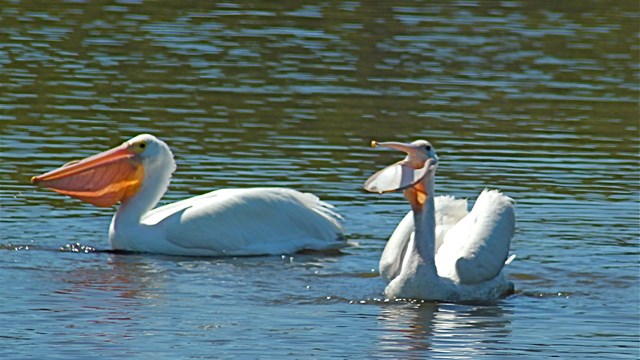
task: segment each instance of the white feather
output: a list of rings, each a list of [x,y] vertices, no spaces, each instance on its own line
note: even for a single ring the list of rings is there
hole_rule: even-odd
[[[446,277],[462,284],[475,284],[490,280],[498,275],[502,269],[507,259],[511,240],[515,230],[515,214],[512,200],[496,190],[484,190],[478,198],[471,212],[450,228],[446,234],[442,245],[436,254],[435,261],[439,276]]]
[[[253,188],[249,189],[223,189],[185,200],[152,211],[144,217],[142,224],[158,229],[161,233],[151,240],[140,239],[129,243],[128,250],[186,255],[250,255],[291,253],[305,249],[326,249],[343,246],[344,242],[340,240],[341,229],[337,215],[314,195],[301,193],[290,189],[276,188]]]
[[[314,195],[283,188],[224,189],[211,192],[151,210],[165,192],[175,165],[172,154],[165,143],[149,135],[141,135],[133,140],[144,139],[148,144],[142,158],[145,174],[143,183],[138,193],[124,202],[113,217],[110,229],[110,241],[114,249],[177,255],[210,256],[237,255],[258,255],[292,253],[303,249],[318,250],[334,249],[345,245],[339,217],[329,204],[321,201]]]
[[[377,143],[385,146],[406,152],[409,156],[403,161],[419,166],[422,161],[429,170],[423,178],[405,189],[405,195],[413,209],[401,221],[389,239],[380,259],[380,274],[388,283],[385,292],[386,297],[447,301],[488,301],[497,299],[513,291],[513,285],[505,279],[502,269],[513,258],[508,258],[510,243],[515,231],[515,212],[513,200],[496,190],[483,190],[471,211],[467,213],[467,201],[449,196],[434,197],[435,182],[434,177],[438,159],[430,143],[420,139],[410,144],[394,143]],[[396,171],[397,164],[393,164],[390,170],[381,170],[365,183],[365,190],[380,191],[379,187],[373,187],[369,184],[406,184],[400,171]],[[392,185],[387,190],[394,190]]]
[[[414,235],[414,224],[413,211],[409,211],[400,222],[389,239],[384,249],[379,262],[379,270],[382,277],[389,281],[398,275],[408,243]],[[446,195],[435,197],[436,241],[436,252],[444,240],[446,232],[469,213],[467,212],[467,199],[457,199],[452,196]]]

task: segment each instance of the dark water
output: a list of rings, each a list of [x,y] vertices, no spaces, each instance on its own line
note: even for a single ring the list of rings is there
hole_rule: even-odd
[[[130,358],[470,358],[638,358],[640,354],[639,113],[639,8],[638,1],[451,2],[434,4],[408,1],[238,2],[171,1],[155,2],[124,1],[5,1],[0,8],[0,132],[1,138],[0,221],[0,358]],[[186,258],[94,252],[91,248],[108,249],[107,229],[113,210],[96,208],[31,186],[28,178],[72,160],[104,150],[142,132],[153,133],[171,145],[179,166],[164,203],[223,187],[284,186],[315,193],[338,207],[351,245],[342,256],[302,255],[248,258]],[[432,141],[440,155],[438,191],[472,199],[486,186],[499,188],[517,200],[518,230],[511,249],[518,257],[506,270],[518,293],[492,306],[385,302],[376,264],[386,240],[408,208],[400,194],[376,195],[361,191],[362,182],[375,171],[397,159],[398,154],[368,149],[370,139],[410,141],[421,137]]]

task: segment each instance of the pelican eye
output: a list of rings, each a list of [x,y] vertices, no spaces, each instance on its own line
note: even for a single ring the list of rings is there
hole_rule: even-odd
[[[426,145],[425,148],[428,152],[429,151],[431,150],[431,146],[430,145]]]
[[[147,146],[147,142],[145,141],[139,141],[132,144],[131,144],[130,148],[133,152],[137,153],[141,153],[145,150]]]

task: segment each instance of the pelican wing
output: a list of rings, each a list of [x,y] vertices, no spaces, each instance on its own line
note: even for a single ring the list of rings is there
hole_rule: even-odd
[[[436,253],[444,241],[447,232],[469,213],[467,209],[468,205],[466,199],[457,199],[449,195],[445,195],[443,196],[436,196],[434,200],[436,227],[436,240],[435,249]]]
[[[414,235],[415,228],[414,224],[413,211],[409,211],[400,222],[389,239],[382,253],[379,263],[379,270],[382,277],[387,281],[391,281],[400,273],[401,267],[408,243]]]
[[[470,213],[463,218],[445,234],[444,241],[436,255],[436,267],[440,276],[449,278],[462,284],[474,284],[492,279],[498,275],[502,269],[507,258],[511,241],[515,230],[515,212],[512,199],[495,190],[483,190]]]
[[[379,264],[379,269],[382,277],[389,282],[399,274],[408,243],[414,235],[415,228],[413,215],[413,211],[409,211],[400,222],[389,239],[382,253]],[[466,199],[456,199],[451,196],[446,195],[444,196],[436,196],[434,200],[436,213],[435,212],[436,226],[436,251],[443,242],[446,234],[452,227],[468,214]]]
[[[223,189],[168,205],[152,211],[145,217],[144,222],[151,225],[155,224],[162,229],[165,237],[164,246],[170,248],[170,253],[188,255],[257,255],[291,253],[304,249],[324,250],[343,246],[342,231],[338,215],[332,211],[329,205],[321,201],[314,195],[283,188],[253,188],[249,189]],[[154,252],[168,252],[149,249]]]

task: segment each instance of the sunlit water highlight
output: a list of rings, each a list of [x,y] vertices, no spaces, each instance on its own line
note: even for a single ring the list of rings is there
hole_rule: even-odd
[[[637,358],[640,354],[638,90],[638,2],[455,2],[440,4],[417,2],[226,3],[166,1],[154,4],[126,0],[109,3],[9,1],[0,8],[0,137],[0,217],[1,331],[0,358],[145,358],[433,358]],[[178,169],[163,204],[223,187],[284,186],[314,193],[335,205],[343,216],[350,245],[341,256],[308,255],[238,258],[182,258],[108,252],[107,230],[113,210],[95,208],[29,185],[29,177],[107,148],[144,131],[165,139],[176,155]],[[518,230],[511,249],[518,257],[506,270],[517,294],[495,304],[471,305],[387,301],[383,297],[384,282],[377,276],[377,262],[386,240],[408,208],[400,194],[374,195],[360,190],[366,177],[397,159],[397,153],[369,150],[369,140],[412,140],[425,137],[437,147],[440,159],[438,191],[472,199],[486,186],[499,188],[517,200]]]

